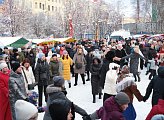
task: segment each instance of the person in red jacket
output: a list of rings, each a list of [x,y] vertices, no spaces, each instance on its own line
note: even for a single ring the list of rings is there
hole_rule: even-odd
[[[1,62],[3,63],[0,63],[0,120],[12,120],[10,107],[9,96],[9,92],[8,83],[10,71],[8,68],[6,63],[5,62]]]
[[[164,114],[164,100],[160,99],[158,100],[158,104],[153,106],[150,112],[146,118],[146,120],[151,120],[154,115],[160,114]]]

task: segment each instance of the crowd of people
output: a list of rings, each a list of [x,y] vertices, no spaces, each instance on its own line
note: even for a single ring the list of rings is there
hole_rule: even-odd
[[[75,112],[81,115],[84,120],[93,120],[97,119],[106,120],[135,120],[137,116],[133,104],[133,97],[135,96],[139,102],[144,101],[144,102],[149,98],[153,89],[152,102],[152,109],[147,117],[140,119],[153,120],[164,120],[164,86],[164,44],[163,40],[159,40],[135,39],[122,41],[112,40],[108,41],[104,40],[84,40],[73,43],[57,43],[54,45],[49,45],[37,46],[34,48],[18,48],[8,49],[8,47],[0,48],[0,108],[0,120],[37,120],[38,116],[38,112],[45,112],[43,120],[71,120],[75,119]],[[91,82],[91,94],[93,97],[93,103],[96,103],[96,94],[100,100],[103,98],[103,106],[92,114],[88,114],[85,110],[80,107],[66,97],[67,93],[66,86],[70,89],[73,87],[78,87],[78,77],[80,74],[82,82],[85,86],[87,80]],[[145,75],[149,75],[148,77],[150,81],[149,85],[147,87],[145,95],[141,95],[136,83],[141,81],[140,75],[141,71],[145,66],[147,70]],[[32,97],[35,86],[38,88],[38,97]],[[43,105],[43,99],[47,104],[45,109]],[[26,109],[21,109],[22,106],[27,106]],[[70,80],[72,76],[74,78],[74,82]]]

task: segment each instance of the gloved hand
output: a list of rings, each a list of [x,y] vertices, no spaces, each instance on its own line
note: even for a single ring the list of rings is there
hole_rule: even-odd
[[[29,98],[27,98],[23,100],[25,100],[25,101],[29,102]]]
[[[145,96],[143,98],[143,102],[147,102],[145,101],[147,100]]]
[[[82,120],[91,120],[90,115],[85,116],[81,117],[84,119]]]

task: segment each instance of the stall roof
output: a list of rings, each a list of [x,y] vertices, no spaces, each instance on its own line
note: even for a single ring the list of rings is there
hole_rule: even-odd
[[[4,45],[2,46],[6,46],[9,45],[22,38],[23,37],[0,37],[0,43]]]
[[[76,40],[70,37],[66,38],[55,38],[52,40],[53,39],[49,40],[46,40],[42,42],[38,43],[41,44],[46,44],[44,43],[48,44],[46,43],[57,42],[62,42],[60,43],[67,42],[75,42]]]

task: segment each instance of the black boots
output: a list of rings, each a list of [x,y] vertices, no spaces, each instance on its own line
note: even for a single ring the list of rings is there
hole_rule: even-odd
[[[69,88],[71,88],[71,83],[69,83]]]
[[[96,103],[96,95],[93,95],[93,103]]]
[[[102,93],[99,93],[99,99],[102,99]]]
[[[84,74],[81,74],[81,79],[82,77],[83,84],[85,84],[85,78]]]

